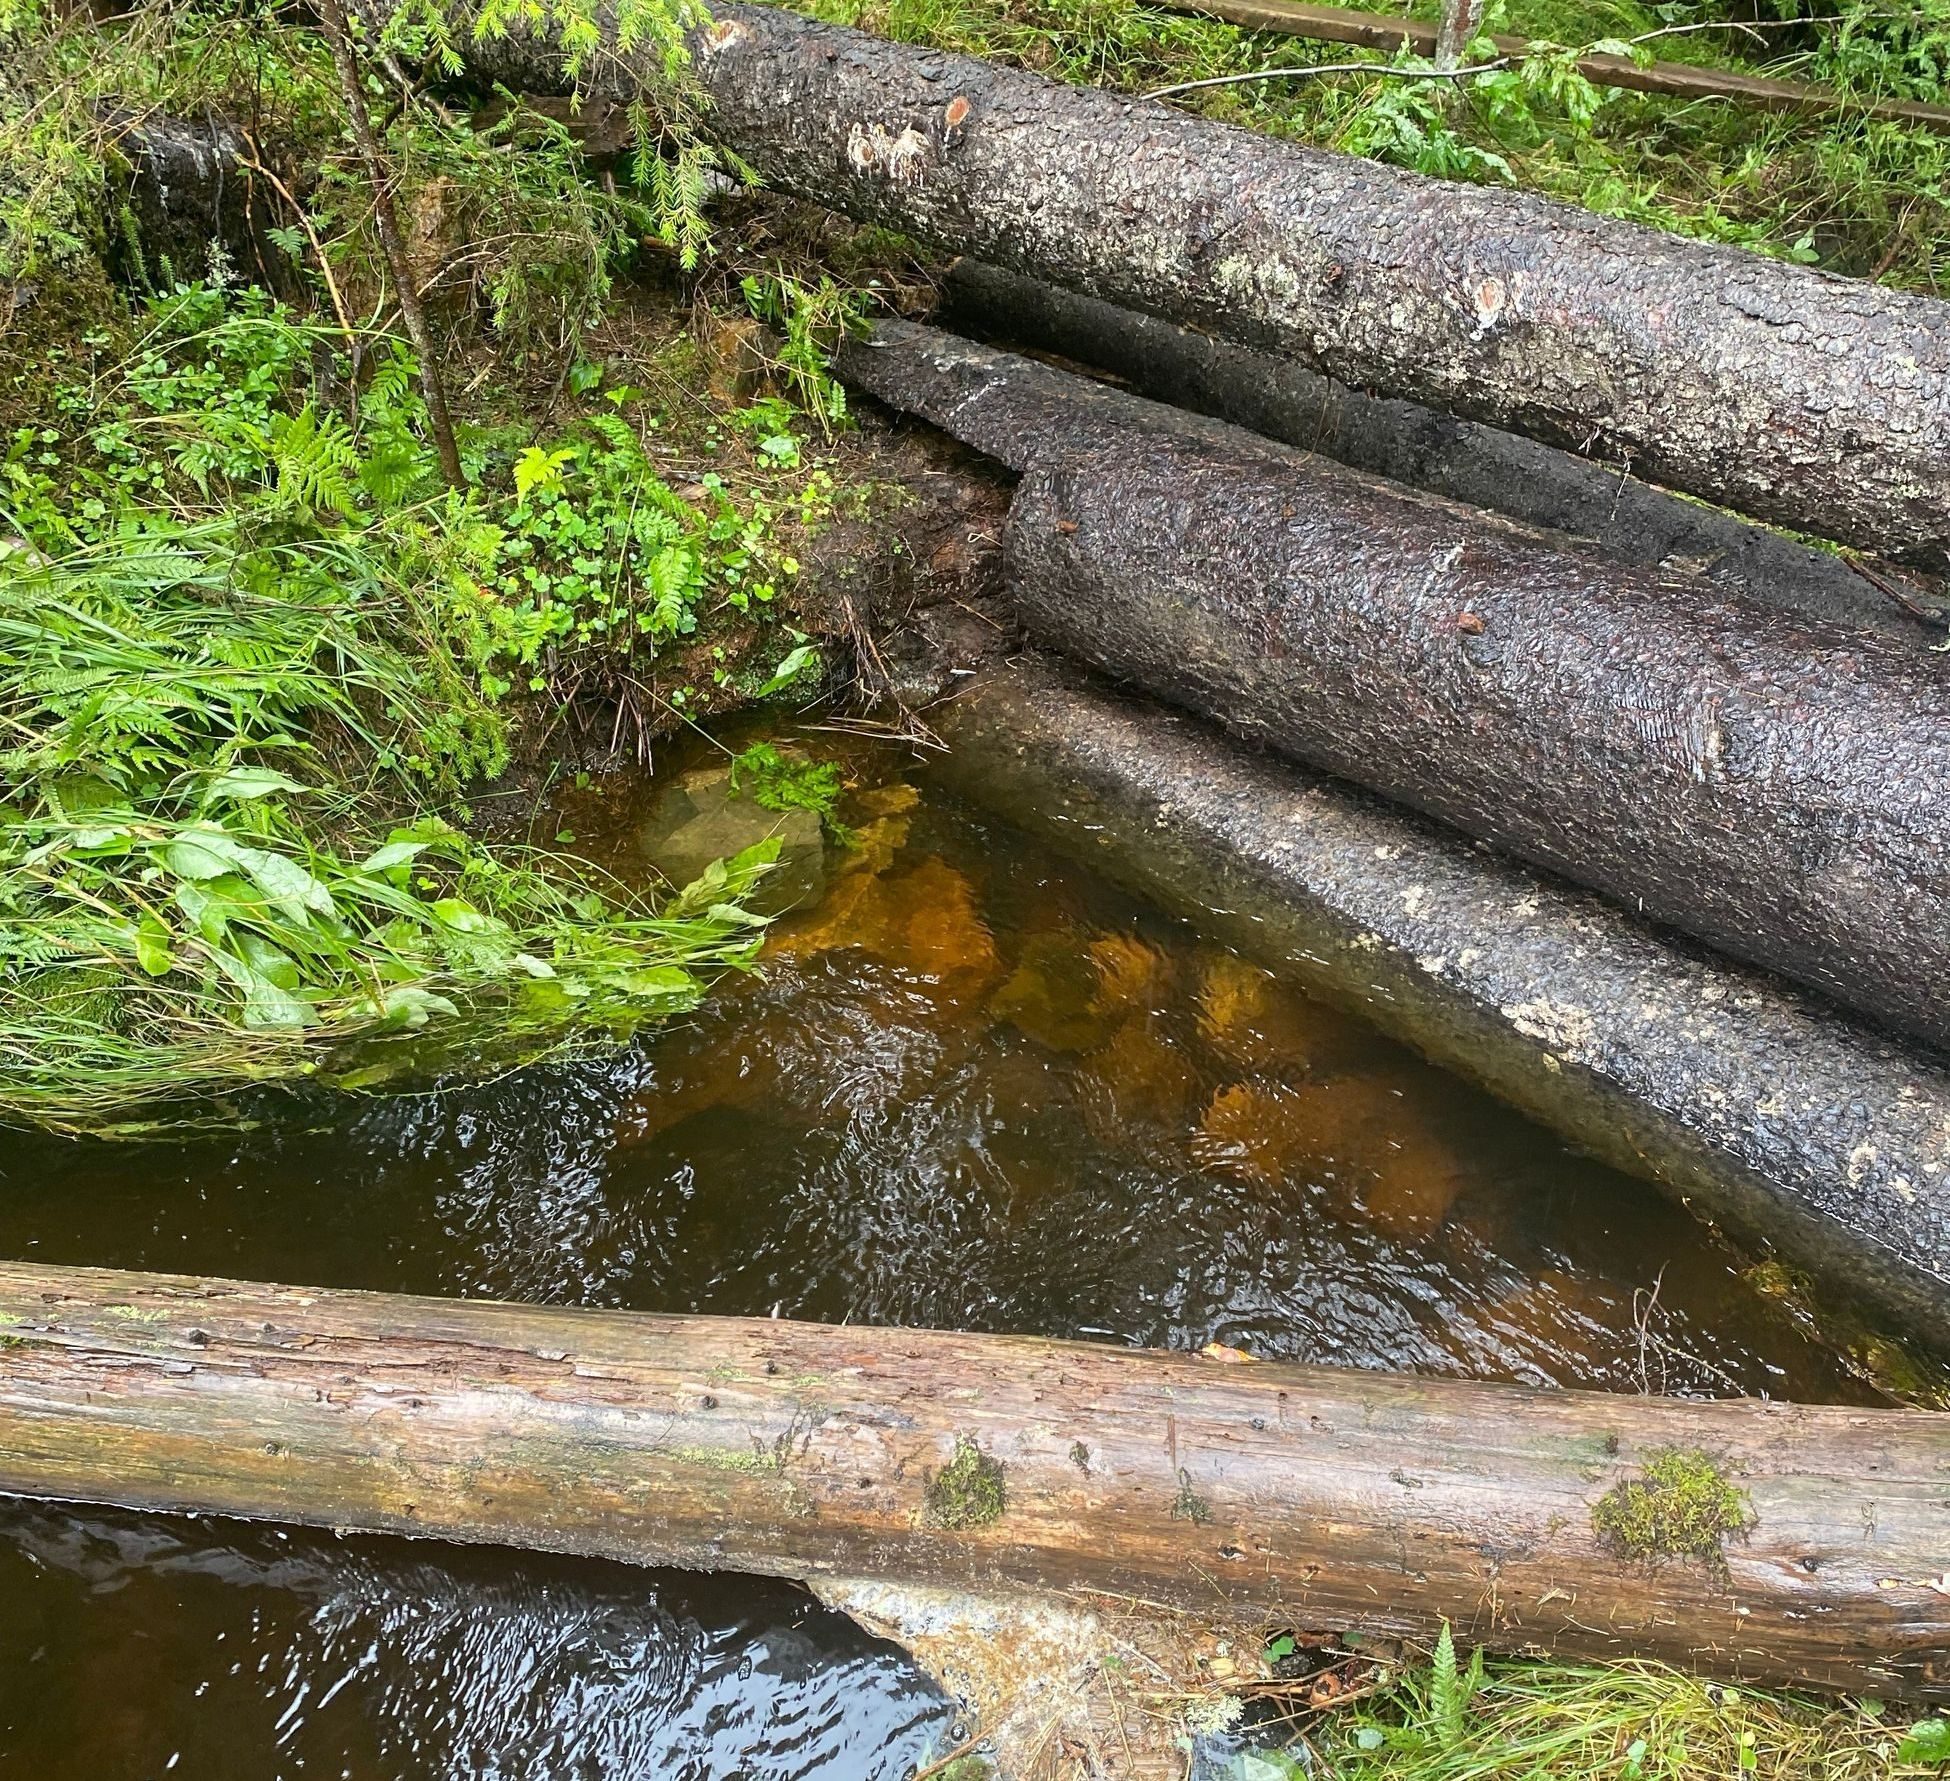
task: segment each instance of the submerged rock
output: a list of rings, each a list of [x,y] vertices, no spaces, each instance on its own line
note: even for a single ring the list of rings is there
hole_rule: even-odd
[[[693,882],[715,861],[731,857],[772,837],[781,843],[777,865],[760,883],[752,904],[761,913],[776,914],[816,899],[825,885],[825,841],[821,817],[810,809],[772,810],[734,788],[730,765],[700,768],[679,776],[657,799],[639,835],[642,851],[672,885],[680,888]]]
[[[1213,1094],[1201,1122],[1201,1161],[1271,1189],[1306,1177],[1347,1191],[1350,1210],[1398,1241],[1425,1237],[1442,1223],[1468,1179],[1459,1155],[1412,1113],[1411,1105],[1385,1075],[1366,1075],[1295,1084],[1260,1079],[1226,1085]]]

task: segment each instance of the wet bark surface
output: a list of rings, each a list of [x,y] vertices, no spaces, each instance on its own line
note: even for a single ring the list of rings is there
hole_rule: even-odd
[[[928,717],[951,747],[938,769],[978,800],[1512,1103],[1585,1150],[1661,1185],[1750,1243],[1772,1249],[1831,1295],[1940,1348],[1950,1325],[1950,1071],[1776,984],[1662,937],[1641,921],[1333,781],[1247,751],[1184,715],[1125,700],[1032,659],[968,682]]]
[[[922,329],[893,326],[845,361],[849,376],[1023,471],[1004,551],[1015,606],[1032,633],[1070,654],[1276,749],[1447,821],[1753,963],[1784,972],[1876,1017],[1941,1043],[1950,1021],[1939,992],[1950,954],[1950,662],[1844,625],[1788,619],[1694,581],[1684,587],[1544,534],[1138,401],[1090,382]]]
[[[1142,396],[1224,420],[1278,441],[1429,492],[1572,535],[1623,561],[1708,582],[1786,612],[1867,625],[1919,649],[1940,642],[1950,621],[1950,591],[1909,590],[1926,611],[1941,611],[1942,623],[1920,620],[1836,555],[1645,483],[1625,463],[1597,463],[1513,433],[1439,413],[1413,402],[1368,394],[1295,363],[964,258],[946,275],[940,321],[948,329],[1004,346],[1052,353],[1113,377]]]
[[[138,287],[166,288],[174,280],[193,280],[213,271],[215,258],[227,259],[232,272],[257,273],[256,226],[242,140],[231,126],[216,119],[190,120],[157,113],[138,118],[111,113],[102,122],[118,132],[114,146],[122,164],[109,173],[110,259],[119,281]]]
[[[1509,190],[1451,184],[1183,115],[1162,106],[804,20],[763,7],[727,5],[696,43],[696,69],[713,102],[708,127],[778,189],[1136,310],[1202,326],[1341,380],[1544,439],[1754,515],[1942,568],[1950,561],[1950,306],[1727,248],[1686,241]]]
[[[1949,1693],[1950,1600],[1935,1589],[1950,1498],[1950,1422],[1927,1413],[1604,1396],[1214,1360],[1025,1338],[521,1307],[0,1263],[0,1489],[156,1509],[197,1510],[805,1577],[872,1575],[893,1582],[1094,1591],[1189,1608],[1257,1607],[1311,1627],[1351,1618],[1372,1629],[1428,1632],[1442,1617],[1491,1646],[1660,1655],[1728,1674],[1927,1699]],[[1677,1451],[1696,1455],[1737,1496],[1739,1530],[1693,1556],[1625,1551],[1603,1532],[1601,1505]]]

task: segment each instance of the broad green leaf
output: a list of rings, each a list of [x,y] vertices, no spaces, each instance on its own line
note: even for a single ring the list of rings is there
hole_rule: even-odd
[[[425,841],[408,841],[394,840],[382,845],[361,863],[359,870],[368,875],[380,875],[410,864],[429,844]]]
[[[136,958],[141,969],[150,977],[162,977],[177,965],[171,946],[172,936],[167,926],[153,912],[145,912],[136,925],[134,938]]]
[[[194,882],[212,880],[234,870],[242,863],[237,856],[241,850],[227,837],[212,837],[202,834],[192,837],[186,834],[166,844],[161,851],[162,864],[178,878]]]
[[[309,914],[336,916],[337,908],[327,888],[307,870],[286,856],[257,849],[241,849],[243,868],[269,899],[301,926],[308,925]]]
[[[658,1001],[691,1001],[697,996],[700,986],[691,973],[679,967],[663,966],[620,973],[614,980],[620,988],[640,999]]]
[[[317,1024],[318,1014],[309,1004],[286,988],[261,974],[240,956],[219,950],[211,955],[220,970],[245,996],[241,1019],[244,1028],[256,1030],[297,1030]]]
[[[434,1013],[457,1018],[460,1011],[450,999],[416,985],[403,985],[386,992],[380,1003],[380,1010],[388,1027],[397,1030],[415,1030],[423,1028]]]
[[[1897,1752],[1898,1762],[1924,1764],[1931,1763],[1950,1764],[1950,1721],[1934,1718],[1918,1721],[1910,1726]]]
[[[756,697],[768,697],[794,684],[808,668],[819,661],[818,649],[809,643],[795,648],[782,659],[766,682],[757,689]]]
[[[238,951],[255,973],[281,989],[297,994],[304,988],[298,964],[288,955],[257,934],[242,931],[237,937]]]
[[[214,778],[207,789],[209,797],[248,801],[279,792],[303,793],[307,788],[284,774],[273,769],[261,767],[232,767]]]

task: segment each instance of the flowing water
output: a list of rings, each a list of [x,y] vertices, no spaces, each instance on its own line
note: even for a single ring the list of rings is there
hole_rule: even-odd
[[[0,1252],[16,1257],[545,1302],[1027,1331],[1178,1348],[1218,1342],[1264,1357],[1592,1387],[1873,1402],[1873,1394],[1742,1276],[1740,1260],[1647,1188],[1578,1158],[1508,1111],[972,811],[870,759],[846,815],[853,843],[802,859],[792,880],[809,900],[778,925],[763,973],[722,987],[701,1012],[617,1058],[539,1069],[455,1094],[290,1107],[259,1130],[133,1148],[8,1139],[0,1197]],[[954,1712],[902,1657],[787,1585],[643,1572],[611,1564],[199,1521],[0,1503],[0,1777],[100,1781],[164,1774],[255,1781],[284,1776],[858,1779],[904,1776],[952,1740]],[[645,801],[612,784],[559,799],[544,813],[620,870],[631,869]]]

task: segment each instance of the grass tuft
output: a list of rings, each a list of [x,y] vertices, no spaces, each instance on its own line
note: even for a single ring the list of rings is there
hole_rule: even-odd
[[[1305,1735],[1320,1772],[1344,1781],[1708,1781],[1894,1781],[1895,1777],[1941,1775],[1929,1719],[1917,1723],[1877,1701],[1838,1702],[1709,1682],[1658,1663],[1629,1659],[1601,1667],[1523,1660],[1476,1660],[1461,1675],[1452,1648],[1447,1668],[1436,1662],[1411,1670],[1388,1692],[1321,1720]]]

